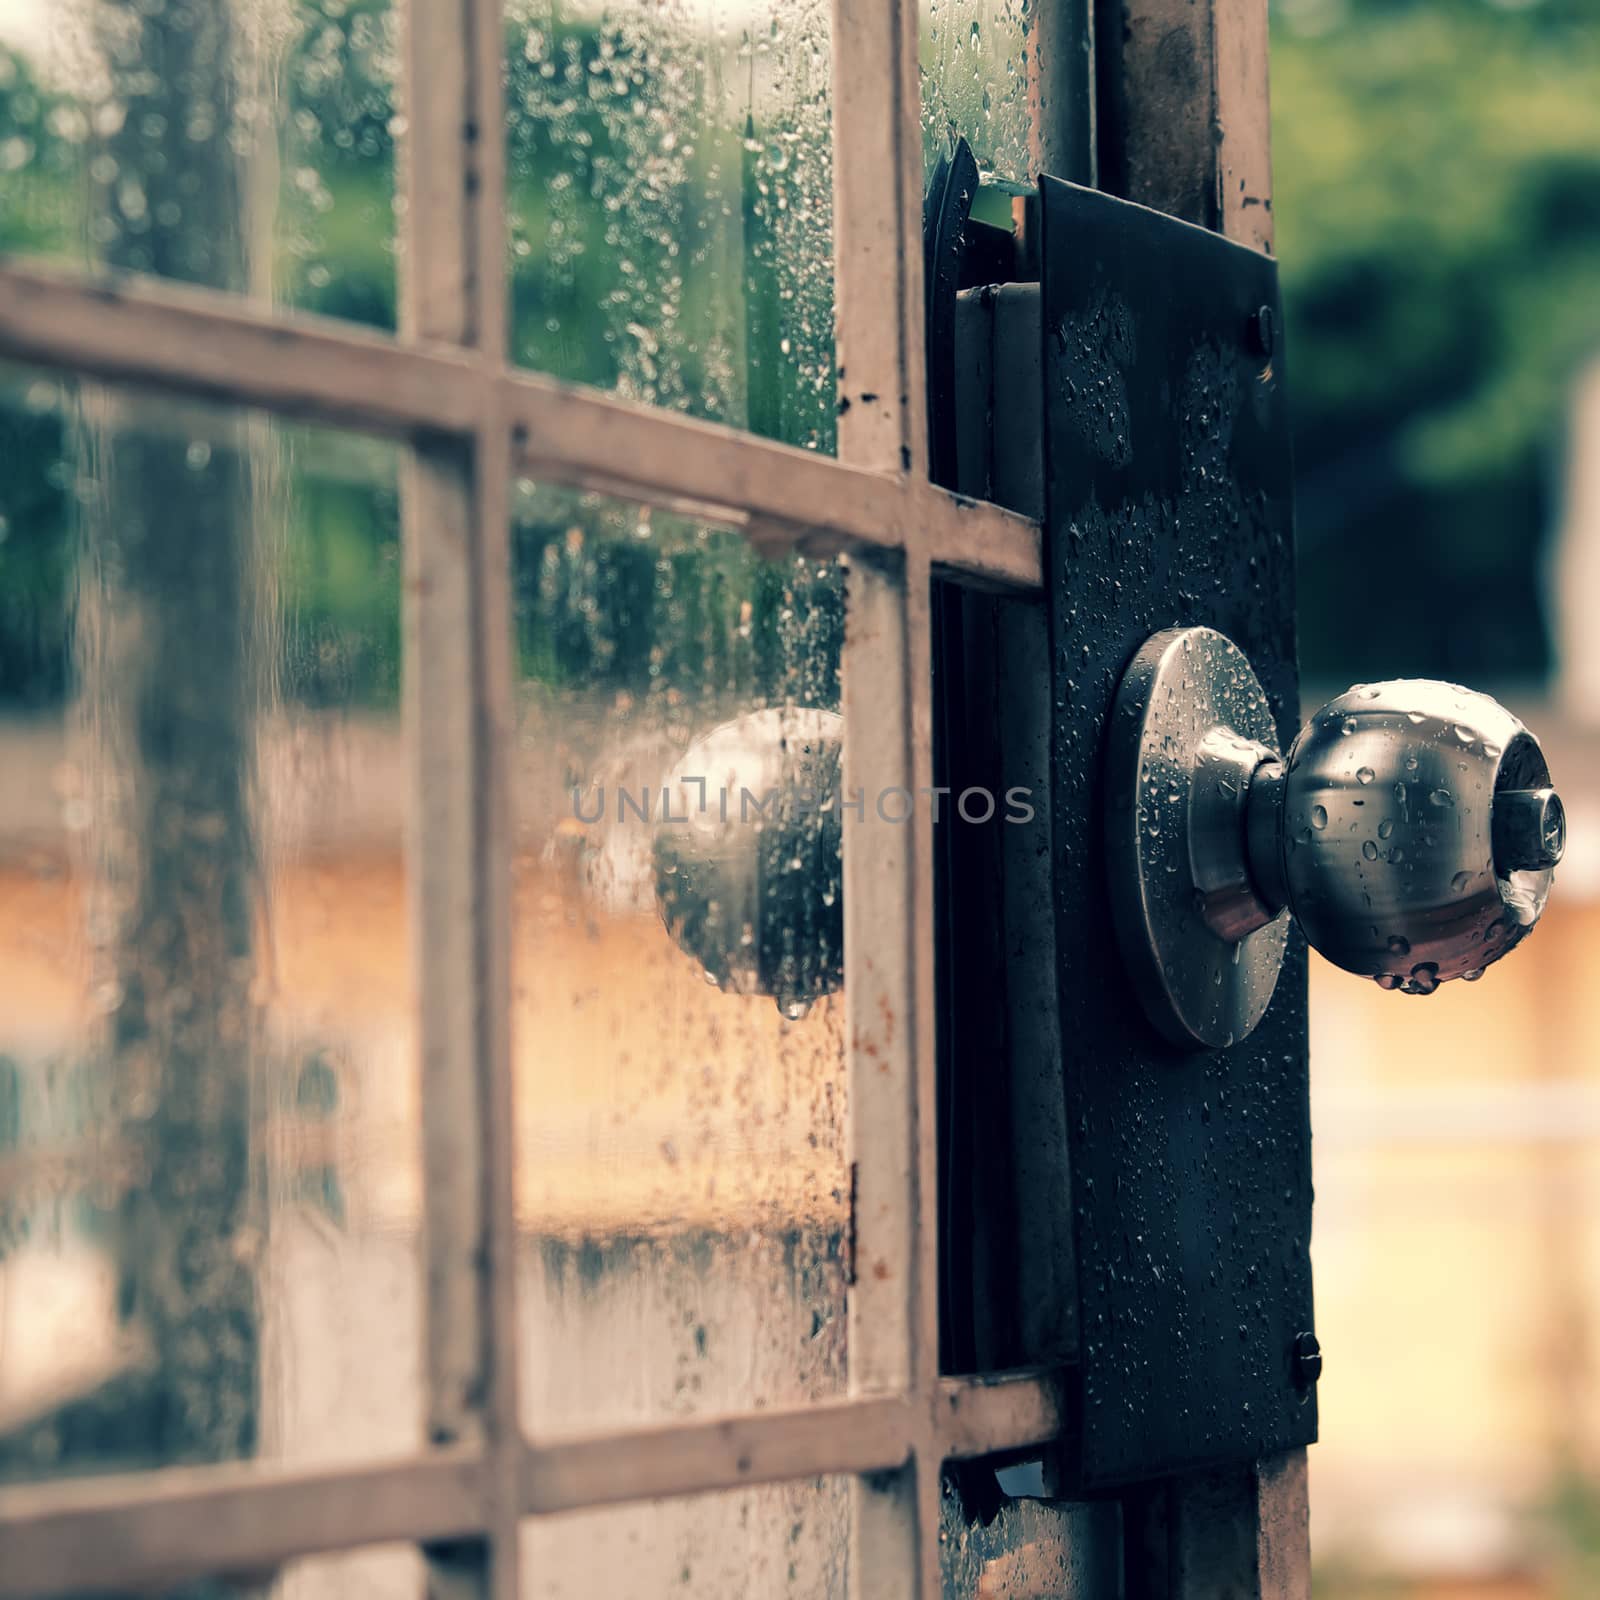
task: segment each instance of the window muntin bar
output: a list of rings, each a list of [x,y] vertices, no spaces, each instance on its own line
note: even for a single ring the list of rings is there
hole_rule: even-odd
[[[347,1549],[409,1537],[428,1542],[480,1535],[486,1527],[487,1467],[480,1451],[459,1448],[404,1462],[340,1470],[229,1466],[0,1490],[0,1539],[8,1558],[0,1572],[0,1600],[28,1600],[125,1583],[135,1571],[167,1576],[268,1567],[299,1552]],[[519,1510],[529,1515],[831,1473],[886,1473],[904,1465],[916,1441],[930,1441],[934,1459],[959,1459],[1040,1445],[1058,1436],[1063,1423],[1053,1374],[1016,1374],[1000,1380],[942,1380],[931,1421],[921,1403],[902,1398],[853,1399],[731,1417],[707,1418],[524,1447],[510,1485]]]
[[[419,439],[408,460],[402,500],[407,552],[407,729],[414,824],[410,842],[424,1126],[428,1432],[431,1443],[479,1445],[487,1459],[482,1545],[470,1554],[455,1546],[429,1547],[438,1587],[487,1600],[513,1600],[520,1580],[514,1485],[518,1455],[516,1331],[509,1027],[511,678],[507,527],[508,431],[491,379],[481,383],[475,430],[467,440]],[[412,1],[406,11],[407,197],[401,327],[407,335],[459,344],[490,373],[503,361],[505,316],[500,5],[497,0]]]
[[[852,1040],[851,1087],[858,1274],[851,1306],[854,1388],[861,1393],[904,1385],[931,1405],[937,1373],[937,1318],[932,839],[930,819],[918,813],[887,852],[846,847],[846,990]],[[835,168],[835,224],[838,279],[841,459],[871,469],[920,476],[926,471],[925,385],[922,342],[921,162],[918,135],[916,0],[861,6],[838,0],[835,6],[835,140],[849,156]],[[892,563],[858,562],[852,573],[844,676],[847,784],[916,790],[931,784],[932,664],[928,619],[931,574],[923,527],[905,530],[903,559]],[[857,1480],[851,1592],[862,1600],[911,1595],[930,1600],[939,1592],[939,1468],[933,1440],[918,1430],[909,1469],[892,1477]]]
[[[402,1540],[448,1540],[481,1533],[486,1484],[481,1458],[471,1452],[441,1452],[424,1459],[337,1472],[238,1466],[192,1469],[10,1490],[0,1496],[0,1535],[7,1557],[0,1569],[0,1596],[15,1600],[123,1589],[145,1574],[168,1582],[218,1571],[261,1571],[300,1555]]]
[[[208,292],[61,277],[33,269],[0,264],[0,352],[32,363],[255,406],[279,414],[408,438],[433,432],[470,436],[490,407],[499,404],[512,432],[516,469],[539,479],[671,505],[695,506],[733,522],[764,547],[901,549],[909,537],[922,538],[930,563],[987,585],[1027,590],[1039,587],[1039,524],[993,505],[971,502],[892,469],[844,463],[528,374],[505,374],[476,356],[438,344],[398,343],[320,319],[259,314]]]

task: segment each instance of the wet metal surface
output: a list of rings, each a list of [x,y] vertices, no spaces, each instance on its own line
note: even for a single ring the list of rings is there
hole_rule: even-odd
[[[1290,460],[1280,338],[1266,357],[1251,332],[1259,307],[1278,305],[1274,263],[1215,236],[1122,202],[1046,179],[1042,183],[1047,490],[1046,589],[1051,615],[1053,853],[1082,1354],[1072,1399],[1082,1413],[1076,1472],[1086,1486],[1145,1478],[1207,1462],[1253,1459],[1315,1438],[1316,1394],[1295,1384],[1295,1337],[1312,1327],[1309,1240],[1311,1201],[1304,942],[1291,931],[1283,974],[1263,1022],[1242,1045],[1203,1053],[1176,1051],[1147,1023],[1110,932],[1103,844],[1104,747],[1117,684],[1138,647],[1160,628],[1205,624],[1233,639],[1257,670],[1282,749],[1297,731]]]
[[[1257,1026],[1273,995],[1286,947],[1287,916],[1261,904],[1247,870],[1245,810],[1253,774],[1260,762],[1276,758],[1271,712],[1249,663],[1227,639],[1207,628],[1160,632],[1142,645],[1119,688],[1107,755],[1106,845],[1114,921],[1129,970],[1151,1021],[1178,1045],[1225,1048],[1241,1041]]]

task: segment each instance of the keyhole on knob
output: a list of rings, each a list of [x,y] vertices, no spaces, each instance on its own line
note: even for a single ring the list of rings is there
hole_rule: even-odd
[[[1560,862],[1565,844],[1565,812],[1558,793],[1551,787],[1524,789],[1506,789],[1493,797],[1491,829],[1494,863],[1498,876],[1507,877],[1513,872],[1549,870]]]

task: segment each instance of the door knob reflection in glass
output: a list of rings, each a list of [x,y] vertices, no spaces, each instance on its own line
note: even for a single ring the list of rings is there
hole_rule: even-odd
[[[674,940],[701,963],[707,980],[727,993],[771,995],[784,1017],[797,1021],[821,997],[838,989],[843,981],[841,826],[838,790],[843,720],[834,712],[812,708],[768,708],[723,723],[694,742],[662,787],[662,821],[654,836],[655,888],[660,915]]]
[[[1520,721],[1487,695],[1428,679],[1356,686],[1314,713],[1284,756],[1278,751],[1265,695],[1243,653],[1214,630],[1190,627],[1157,633],[1138,651],[1119,686],[1109,743],[1106,839],[1113,916],[1125,960],[1148,1015],[1165,1035],[1184,1045],[1225,1046],[1259,1023],[1275,986],[1292,914],[1312,946],[1337,966],[1408,994],[1430,994],[1449,979],[1476,979],[1528,935],[1543,910],[1564,844],[1565,818],[1538,741]]]

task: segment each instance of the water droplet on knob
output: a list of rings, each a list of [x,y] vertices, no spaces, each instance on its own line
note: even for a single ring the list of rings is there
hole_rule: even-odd
[[[1326,808],[1319,804],[1313,807],[1311,814],[1311,819],[1313,827],[1319,830],[1326,828],[1328,820]]]
[[[1424,995],[1433,993],[1439,987],[1438,963],[1426,962],[1413,967],[1407,992]]]

